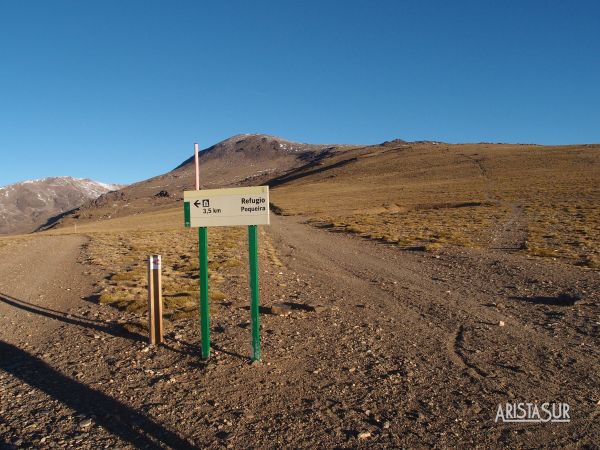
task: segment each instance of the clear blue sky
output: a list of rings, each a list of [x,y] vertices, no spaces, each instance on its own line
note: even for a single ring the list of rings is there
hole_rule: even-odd
[[[192,143],[197,140],[203,148],[237,133],[266,133],[310,143],[377,143],[394,138],[456,142],[500,141],[558,144],[600,142],[600,1],[308,1],[155,1],[109,0],[37,1],[1,0],[0,9],[0,185],[52,175],[70,175],[126,184],[168,171],[191,155]]]

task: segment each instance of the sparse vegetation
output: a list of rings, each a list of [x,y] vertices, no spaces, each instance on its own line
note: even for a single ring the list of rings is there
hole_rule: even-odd
[[[355,214],[347,216],[326,217],[312,222],[318,225],[359,235],[367,238],[380,240],[388,243],[397,244],[405,248],[423,247],[427,250],[436,250],[447,244],[475,247],[481,246],[485,240],[484,231],[489,228],[491,224],[505,217],[506,210],[498,205],[489,205],[460,208],[424,208],[412,209],[401,212],[382,212],[375,214]]]
[[[394,145],[353,149],[338,153],[323,163],[319,170],[277,187],[272,192],[272,200],[279,210],[287,214],[300,214],[308,216],[313,224],[407,247],[433,250],[449,244],[470,247],[490,247],[503,229],[515,221],[525,230],[526,240],[518,247],[519,251],[530,256],[558,258],[572,264],[594,268],[600,267],[600,209],[596,206],[600,194],[600,181],[597,176],[600,153],[599,146],[546,147],[519,145],[454,145],[425,143],[419,144],[402,143]],[[522,217],[514,217],[515,206],[523,212]]]
[[[110,305],[125,311],[142,314],[147,313],[147,259],[150,254],[162,254],[162,285],[165,317],[173,321],[198,315],[199,268],[198,261],[197,235],[194,230],[184,229],[180,223],[180,211],[171,211],[170,215],[162,215],[162,229],[139,230],[142,224],[155,214],[142,215],[131,218],[122,218],[89,225],[83,227],[90,239],[86,247],[89,262],[105,269],[111,273],[99,285],[99,302]],[[242,263],[246,251],[245,236],[245,229],[239,228],[214,228],[210,229],[209,263],[210,297],[213,302],[227,299],[227,293],[218,287],[230,275],[244,270],[246,265]]]
[[[31,235],[16,235],[12,236],[0,236],[0,248],[7,247],[9,247],[16,244],[20,242],[26,241],[31,239]]]
[[[572,204],[567,203],[547,205],[540,202],[531,202],[527,207],[528,216],[530,220],[528,227],[530,244],[529,253],[535,256],[549,257],[567,259],[578,265],[594,268],[600,268],[600,212],[592,199],[586,198],[582,192]]]

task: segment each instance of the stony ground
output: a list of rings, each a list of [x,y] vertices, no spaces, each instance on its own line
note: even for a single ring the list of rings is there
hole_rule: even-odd
[[[227,300],[213,303],[213,356],[207,363],[200,360],[198,320],[177,322],[160,348],[148,347],[143,337],[122,328],[129,315],[93,302],[94,282],[103,277],[96,267],[84,264],[83,236],[42,236],[19,240],[0,248],[0,439],[0,445],[9,448],[352,448],[361,447],[598,448],[600,428],[599,272],[512,254],[509,233],[495,237],[505,250],[469,250],[449,247],[438,252],[403,251],[390,245],[307,226],[301,218],[276,217],[267,231],[283,265],[279,267],[266,257],[261,263],[263,363],[250,365],[250,330],[245,277],[226,281]],[[499,403],[567,402],[571,409],[571,423],[507,424],[494,422]],[[286,315],[268,314],[268,306],[283,302],[292,307]]]

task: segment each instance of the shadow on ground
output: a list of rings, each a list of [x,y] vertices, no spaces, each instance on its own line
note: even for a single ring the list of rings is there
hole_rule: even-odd
[[[72,325],[83,327],[106,333],[115,336],[123,337],[135,341],[144,341],[143,336],[128,331],[118,324],[106,324],[105,322],[72,315],[70,314],[43,307],[0,293],[0,301],[17,308],[55,320]]]
[[[157,449],[166,447],[181,449],[190,449],[195,448],[189,442],[142,414],[128,407],[121,402],[68,377],[58,372],[41,360],[10,344],[0,341],[0,369],[34,388],[38,389],[81,414],[95,417],[95,422],[114,435],[132,444],[138,448],[146,448]]]
[[[19,309],[68,324],[90,329],[117,337],[119,337],[133,341],[147,343],[147,336],[132,332],[128,330],[118,323],[109,323],[92,319],[85,318],[43,307],[0,293],[0,301]],[[171,351],[182,354],[194,354],[194,349],[191,348],[186,351],[177,349],[162,342],[161,346]]]
[[[566,293],[562,293],[556,296],[533,296],[529,297],[519,296],[508,297],[512,300],[522,301],[534,304],[540,304],[552,306],[572,306],[582,298],[578,295],[574,295]]]

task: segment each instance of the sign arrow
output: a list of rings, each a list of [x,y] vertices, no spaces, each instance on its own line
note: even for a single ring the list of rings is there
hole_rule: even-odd
[[[200,200],[196,200],[194,203],[194,205],[198,208],[199,208],[201,203]]]

